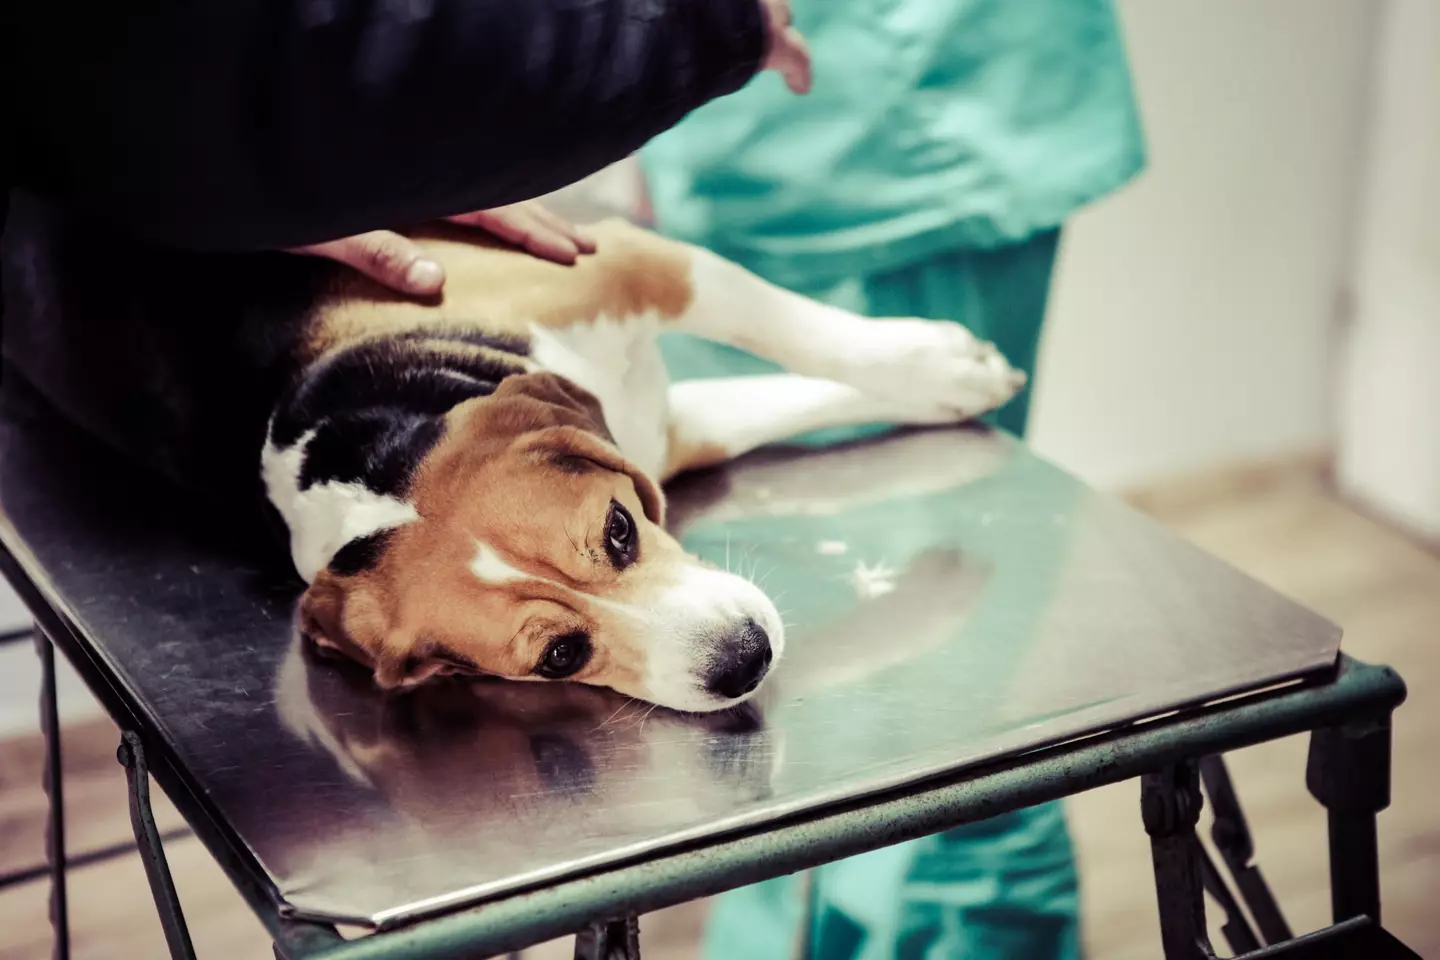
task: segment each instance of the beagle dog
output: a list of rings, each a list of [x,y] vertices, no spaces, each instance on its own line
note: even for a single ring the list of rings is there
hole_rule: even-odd
[[[566,267],[447,226],[410,234],[446,271],[444,296],[425,303],[398,297],[354,273],[261,254],[199,292],[207,265],[165,308],[128,306],[130,328],[88,327],[91,357],[76,358],[73,336],[65,352],[6,343],[7,358],[63,408],[140,459],[163,465],[198,459],[211,477],[258,470],[266,499],[283,521],[294,567],[306,585],[297,610],[303,632],[319,650],[360,662],[383,689],[404,689],[450,673],[586,683],[687,712],[719,711],[751,698],[784,648],[785,630],[775,605],[752,581],[691,557],[665,529],[664,481],[814,429],[863,423],[938,424],[962,422],[1004,404],[1023,386],[1024,376],[959,323],[867,318],[780,289],[715,254],[614,220],[592,226],[599,250]],[[669,382],[656,337],[669,329],[744,349],[784,367],[784,374]],[[53,290],[22,292],[31,304],[86,296],[114,311],[119,294],[93,278],[81,284],[57,271]],[[202,295],[219,312],[241,304],[249,317],[228,327],[185,311]],[[38,285],[22,250],[6,290]],[[36,319],[22,338],[61,324],[59,309]],[[278,296],[275,278],[288,272],[311,273]],[[155,407],[135,415],[148,391]],[[115,373],[127,350],[135,361]]]

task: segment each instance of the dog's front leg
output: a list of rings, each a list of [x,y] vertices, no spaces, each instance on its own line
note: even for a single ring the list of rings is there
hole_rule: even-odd
[[[776,374],[682,381],[669,386],[669,448],[663,476],[667,480],[684,471],[719,464],[766,445],[815,430],[873,423],[942,423],[954,421],[953,413],[943,408],[926,409],[911,403],[898,403],[877,398],[848,384],[791,374]]]
[[[979,339],[961,324],[913,318],[872,319],[807,298],[769,283],[737,265],[700,248],[690,248],[692,299],[673,329],[740,348],[779,364],[793,373],[845,383],[895,409],[912,411],[917,417],[898,417],[902,423],[961,421],[995,409],[1013,397],[1024,385],[1025,376],[1011,367],[993,345]],[[937,421],[935,411],[949,411]]]

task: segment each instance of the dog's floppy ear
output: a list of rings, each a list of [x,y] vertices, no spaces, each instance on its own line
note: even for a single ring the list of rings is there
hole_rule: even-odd
[[[298,606],[298,622],[301,635],[313,644],[318,653],[331,657],[342,657],[367,666],[374,666],[374,659],[364,644],[353,640],[345,626],[347,599],[347,579],[323,569],[301,596]]]
[[[614,442],[605,421],[602,406],[595,396],[567,379],[547,372],[511,375],[505,378],[490,399],[491,407],[511,410],[518,420],[519,432],[552,426],[570,426],[592,433],[610,444]]]
[[[414,686],[437,675],[456,672],[456,665],[444,658],[424,655],[391,628],[387,617],[363,580],[337,575],[327,570],[320,573],[299,600],[298,620],[301,633],[322,654],[351,660],[370,668],[377,685],[383,690],[396,690]]]
[[[664,522],[664,498],[655,481],[622,455],[605,423],[602,408],[596,396],[562,377],[544,372],[508,376],[492,396],[475,402],[484,405],[487,434],[513,436],[526,452],[546,456],[563,468],[576,471],[597,468],[623,473],[632,480],[647,517],[657,524]]]

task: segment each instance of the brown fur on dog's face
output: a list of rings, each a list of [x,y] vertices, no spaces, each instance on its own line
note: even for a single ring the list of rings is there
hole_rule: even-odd
[[[509,377],[494,394],[462,403],[447,415],[445,435],[420,465],[409,493],[420,519],[388,532],[379,562],[353,577],[322,571],[302,599],[301,626],[317,642],[370,665],[381,687],[406,687],[445,673],[483,673],[518,679],[569,679],[604,686],[681,709],[719,709],[744,698],[707,690],[746,630],[759,625],[778,652],[781,628],[772,604],[749,582],[703,566],[663,530],[663,497],[653,481],[628,462],[608,438],[594,398],[551,373]],[[627,525],[633,529],[633,550],[617,551],[609,540]]]

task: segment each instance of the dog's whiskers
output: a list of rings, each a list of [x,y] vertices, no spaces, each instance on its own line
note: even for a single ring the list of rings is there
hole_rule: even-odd
[[[657,708],[659,704],[652,704],[639,718],[636,725],[637,731],[643,732],[643,727],[645,722],[648,718]]]
[[[757,558],[752,561],[750,572],[745,578],[758,586],[762,586],[756,581],[760,559],[761,558]]]
[[[619,706],[608,718],[600,723],[592,732],[595,732],[604,728],[614,721],[618,715],[635,701],[635,697],[629,697],[626,701]]]

